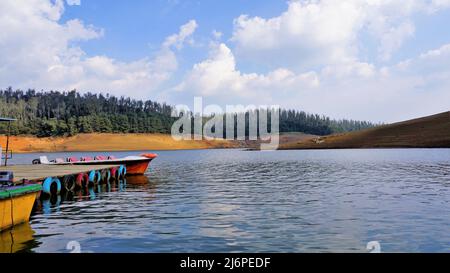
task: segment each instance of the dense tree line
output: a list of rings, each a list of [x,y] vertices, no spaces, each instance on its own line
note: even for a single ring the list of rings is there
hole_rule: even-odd
[[[55,136],[69,136],[81,133],[170,133],[172,125],[176,118],[171,117],[173,107],[164,103],[160,103],[149,100],[145,101],[123,97],[119,98],[109,95],[87,93],[81,94],[75,91],[65,92],[37,92],[33,90],[24,91],[9,88],[0,91],[0,116],[16,118],[18,121],[11,123],[11,134],[16,135],[35,135],[40,137]],[[370,123],[350,120],[332,120],[326,117],[293,110],[281,110],[280,115],[280,132],[302,132],[320,135],[357,130],[374,126]],[[0,124],[0,133],[6,133],[6,124]]]
[[[359,121],[343,119],[341,120],[333,120],[328,117],[315,114],[309,114],[302,111],[290,110],[281,110],[280,115],[280,132],[301,132],[318,135],[326,135],[334,133],[340,133],[365,129],[376,126],[373,123],[365,121]]]
[[[170,117],[172,109],[169,105],[157,103],[149,100],[145,102],[124,97],[118,98],[114,96],[88,93],[82,95],[74,91],[68,92],[38,92],[31,90],[24,92],[20,90],[14,91],[10,88],[5,90],[0,90],[0,116],[12,117],[18,120],[12,124],[12,134],[29,134],[42,137],[47,136],[72,135],[79,133],[90,133],[94,132],[111,133],[169,133],[174,119]],[[5,132],[5,123],[0,129]]]

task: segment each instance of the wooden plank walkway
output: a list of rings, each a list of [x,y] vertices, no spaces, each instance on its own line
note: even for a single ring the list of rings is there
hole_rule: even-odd
[[[121,165],[44,165],[38,164],[36,165],[21,165],[1,166],[0,171],[13,171],[14,175],[14,182],[19,182],[24,179],[34,181],[41,181],[48,177],[62,177],[68,175],[73,175],[81,173],[85,173],[89,172],[93,170],[100,170],[107,169],[115,167],[119,167]]]

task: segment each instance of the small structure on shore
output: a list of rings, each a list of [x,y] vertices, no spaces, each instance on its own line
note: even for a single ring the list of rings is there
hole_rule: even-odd
[[[7,122],[8,124],[6,136],[6,150],[3,152],[1,144],[0,145],[0,155],[1,153],[0,161],[0,166],[2,165],[2,161],[1,160],[4,159],[4,166],[7,166],[7,162],[12,156],[12,151],[9,151],[9,140],[11,132],[11,122],[16,121],[16,119],[3,117],[0,117],[0,122]],[[3,159],[3,154],[5,155]]]
[[[318,137],[314,139],[313,138],[313,142],[317,144],[321,144],[325,142],[325,141],[322,137]]]

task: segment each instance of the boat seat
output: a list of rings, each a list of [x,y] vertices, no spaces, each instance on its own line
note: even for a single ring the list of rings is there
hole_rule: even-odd
[[[80,161],[84,162],[88,162],[94,160],[90,157],[81,157],[81,160]]]
[[[68,159],[67,157],[67,162],[78,162],[78,158],[74,157],[69,157]]]
[[[42,164],[49,164],[50,162],[47,157],[48,156],[40,156],[39,162]]]
[[[97,156],[93,159],[98,160],[102,160],[100,161],[104,160],[107,160],[107,157],[105,156]]]

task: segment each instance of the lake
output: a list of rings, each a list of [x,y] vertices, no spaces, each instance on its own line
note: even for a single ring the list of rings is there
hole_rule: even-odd
[[[379,241],[382,252],[450,252],[450,149],[375,149],[371,150],[338,150],[282,151],[268,152],[233,150],[160,151],[144,177],[128,177],[126,183],[93,188],[90,192],[82,192],[52,200],[43,200],[36,205],[30,223],[1,234],[0,248],[29,252],[69,252],[68,247],[76,241],[82,252],[368,252],[365,247],[369,241]],[[138,152],[116,152],[112,153],[77,153],[49,154],[49,158],[100,154],[133,155]],[[41,154],[16,154],[11,163],[29,163]]]

